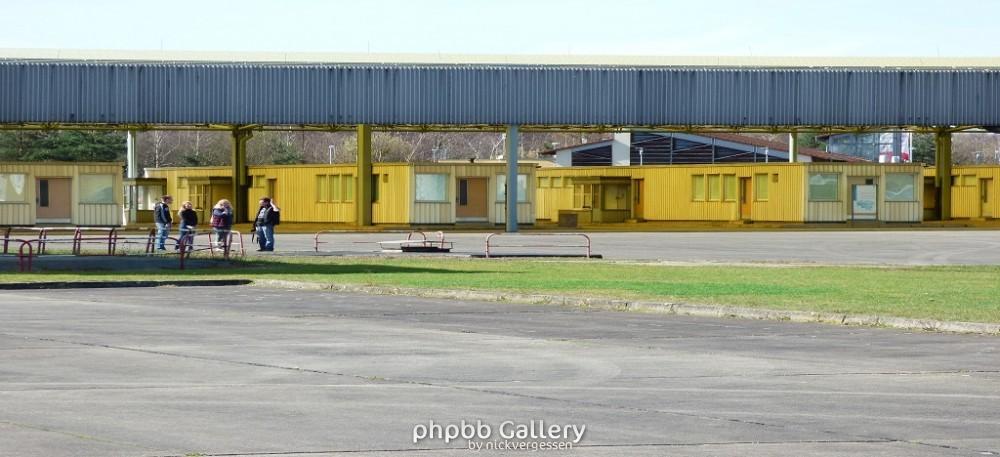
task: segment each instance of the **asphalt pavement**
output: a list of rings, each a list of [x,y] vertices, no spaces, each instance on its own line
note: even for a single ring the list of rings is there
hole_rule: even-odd
[[[547,450],[541,455],[632,456],[797,456],[810,455],[949,456],[1000,455],[1000,339],[990,336],[900,332],[886,329],[586,311],[548,306],[530,306],[231,286],[29,291],[0,291],[0,456],[40,456],[327,455],[467,455],[469,443],[513,446],[522,443],[574,444],[572,451]],[[499,434],[541,421],[560,430],[586,426],[583,436],[575,443],[558,433],[547,438],[505,439]],[[413,438],[423,430],[464,423],[487,425],[490,439]]]

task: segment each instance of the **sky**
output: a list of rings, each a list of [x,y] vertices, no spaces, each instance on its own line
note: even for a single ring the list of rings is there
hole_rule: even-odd
[[[953,1],[807,0],[680,1],[650,0],[406,0],[272,0],[212,1],[173,0],[158,2],[135,0],[0,0],[0,48],[90,49],[358,53],[406,53],[715,56],[891,56],[994,57],[1000,54],[1000,0]]]

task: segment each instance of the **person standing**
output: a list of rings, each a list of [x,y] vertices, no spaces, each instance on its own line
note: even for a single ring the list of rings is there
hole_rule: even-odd
[[[165,250],[165,242],[169,234],[172,222],[172,216],[169,206],[173,198],[169,195],[163,195],[160,202],[157,202],[154,206],[154,220],[157,231],[157,250]]]
[[[231,203],[225,199],[221,199],[212,209],[211,225],[214,232],[216,248],[228,249],[228,240],[232,225],[233,216]]]
[[[197,215],[190,201],[186,201],[181,204],[182,209],[178,213],[180,218],[179,235],[179,245],[181,242],[187,247],[186,251],[194,250],[192,246],[195,240],[196,228],[198,221]],[[180,247],[178,244],[175,249]]]
[[[259,209],[254,222],[259,248],[257,251],[274,251],[274,226],[280,224],[280,209],[275,205],[269,197],[263,197],[259,202]]]

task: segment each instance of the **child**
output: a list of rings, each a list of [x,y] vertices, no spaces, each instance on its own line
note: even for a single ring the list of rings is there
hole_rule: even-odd
[[[186,201],[181,204],[182,209],[177,213],[180,219],[179,236],[179,243],[183,242],[187,247],[187,251],[193,250],[192,246],[195,239],[195,230],[198,223],[197,213],[193,210],[193,206],[190,201]],[[177,245],[175,249],[180,248]]]

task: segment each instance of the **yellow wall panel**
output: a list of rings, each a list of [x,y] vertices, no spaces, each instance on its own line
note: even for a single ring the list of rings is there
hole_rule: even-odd
[[[693,201],[692,175],[719,175],[721,184],[727,181],[722,175],[733,175],[738,186],[741,178],[753,178],[754,174],[778,175],[778,182],[768,182],[769,198],[765,201],[756,201],[752,203],[750,219],[760,221],[802,221],[801,164],[719,164],[715,165],[681,165],[665,166],[545,168],[538,171],[540,177],[561,179],[564,186],[538,190],[539,207],[536,214],[539,219],[557,220],[559,209],[573,209],[573,187],[565,185],[567,177],[570,181],[575,177],[626,177],[644,180],[643,219],[655,221],[731,221],[740,219],[739,201],[726,201],[724,185],[720,190],[719,201]]]
[[[992,188],[989,192],[990,201],[986,205],[986,217],[995,218],[1000,218],[1000,166],[990,165],[976,165],[972,166],[953,166],[952,174],[959,177],[952,188],[952,217],[962,219],[984,218],[984,211],[981,190],[982,179],[987,179]],[[974,176],[972,183],[965,182],[964,176]]]
[[[922,220],[923,212],[923,203],[922,178],[924,171],[922,166],[918,164],[841,163],[807,163],[802,183],[806,201],[806,222],[842,222],[850,220],[852,216],[851,182],[866,178],[873,178],[878,192],[877,203],[878,220],[889,222],[918,222]],[[809,173],[835,173],[840,175],[839,180],[838,200],[834,202],[808,201]],[[885,201],[886,173],[904,173],[914,175],[914,202],[897,202]]]
[[[35,179],[40,178],[72,178],[70,207],[71,211],[70,223],[74,225],[88,226],[122,226],[123,197],[123,164],[118,163],[19,162],[17,163],[0,163],[0,173],[17,173],[26,175],[25,182],[26,189],[24,201],[16,203],[0,203],[0,225],[32,225],[36,223],[36,190]],[[80,204],[80,176],[85,174],[113,175],[113,202],[106,204]]]

